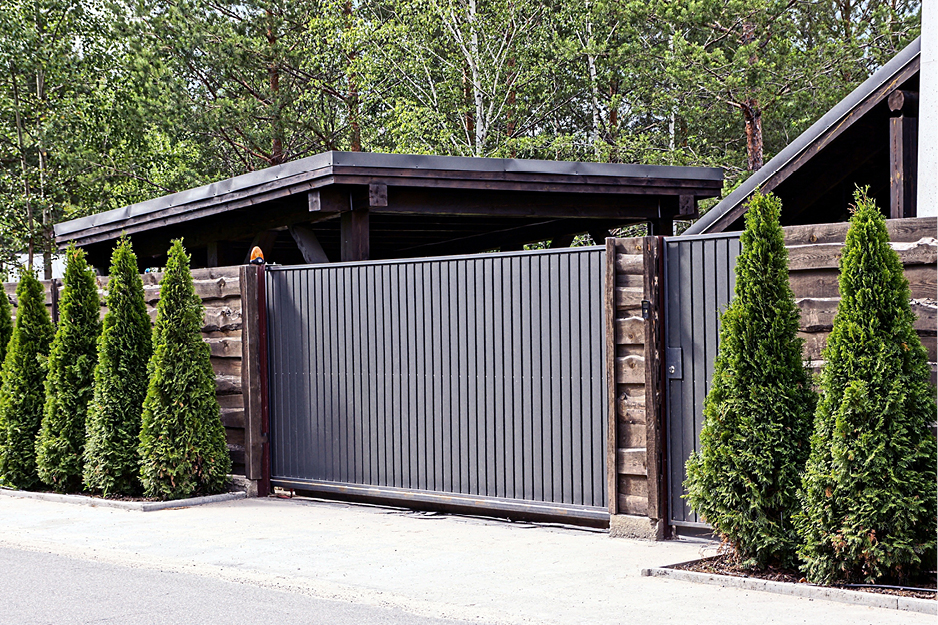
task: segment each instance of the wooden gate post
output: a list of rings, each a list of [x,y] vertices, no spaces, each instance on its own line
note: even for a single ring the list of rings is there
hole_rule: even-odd
[[[240,279],[242,307],[242,389],[244,400],[245,428],[245,474],[248,479],[256,481],[258,485],[258,496],[267,496],[270,492],[270,463],[268,438],[269,426],[266,371],[266,313],[265,274],[263,265],[245,265],[240,267]]]

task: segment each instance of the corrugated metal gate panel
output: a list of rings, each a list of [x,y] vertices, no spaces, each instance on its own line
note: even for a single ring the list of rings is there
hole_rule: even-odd
[[[684,498],[685,463],[691,452],[698,449],[703,416],[703,403],[709,388],[719,341],[720,317],[734,295],[736,259],[740,251],[739,232],[728,234],[670,237],[665,239],[665,325],[668,379],[666,392],[669,482],[669,508],[672,525],[703,526]],[[675,374],[669,373],[672,365],[676,367]]]
[[[309,481],[367,485],[605,508],[603,284],[604,248],[595,247],[558,251],[299,267],[268,267],[267,286],[272,481]]]

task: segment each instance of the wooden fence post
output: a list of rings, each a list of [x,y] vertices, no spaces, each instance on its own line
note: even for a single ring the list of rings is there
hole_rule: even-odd
[[[245,474],[248,479],[258,481],[258,496],[269,495],[269,461],[266,384],[266,311],[264,287],[264,265],[246,265],[240,267],[240,281],[242,308],[242,389],[244,400],[245,428]]]
[[[663,510],[664,496],[662,474],[663,443],[661,410],[663,390],[663,371],[661,365],[661,354],[663,350],[663,291],[661,281],[663,273],[663,236],[647,236],[643,242],[643,259],[644,271],[643,300],[643,316],[645,320],[644,360],[645,372],[645,403],[648,505],[647,516],[658,521],[658,538],[662,538],[665,525]]]

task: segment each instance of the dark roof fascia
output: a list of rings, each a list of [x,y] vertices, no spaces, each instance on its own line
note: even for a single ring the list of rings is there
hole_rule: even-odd
[[[918,37],[841,101],[755,173],[683,233],[689,235],[719,232],[731,226],[744,211],[736,210],[759,188],[770,190],[784,180],[790,172],[780,175],[784,169],[818,141],[833,139],[851,125],[843,123],[850,113],[859,108],[883,88],[913,65],[918,65],[922,39]],[[877,102],[888,96],[888,92],[879,95]]]
[[[158,198],[55,225],[56,241],[61,243],[82,238],[92,232],[119,231],[128,223],[157,223],[165,217],[191,213],[194,218],[242,207],[331,184],[358,183],[361,176],[384,178],[402,186],[425,186],[429,179],[463,180],[462,188],[490,189],[492,180],[539,184],[549,180],[562,183],[552,188],[609,193],[617,186],[633,184],[632,191],[652,180],[671,180],[671,191],[688,188],[704,197],[712,197],[714,188],[722,184],[723,173],[721,168],[681,167],[552,161],[344,152],[328,152]],[[668,193],[662,186],[660,193]]]

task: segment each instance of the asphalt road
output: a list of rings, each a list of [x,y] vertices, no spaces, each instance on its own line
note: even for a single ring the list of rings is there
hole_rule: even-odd
[[[0,623],[13,625],[117,623],[123,625],[200,624],[205,623],[249,623],[357,625],[369,624],[422,625],[452,624],[465,622],[420,617],[397,609],[348,603],[184,573],[158,571],[76,559],[60,555],[0,547]]]

